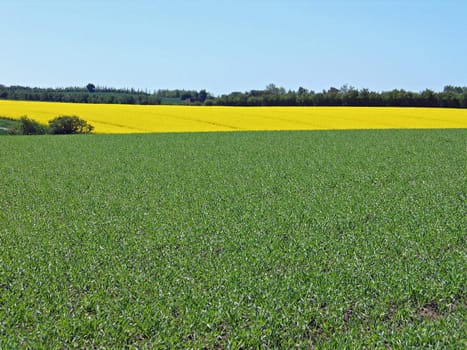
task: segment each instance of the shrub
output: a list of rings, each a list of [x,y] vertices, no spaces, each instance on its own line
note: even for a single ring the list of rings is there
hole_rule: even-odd
[[[28,116],[24,116],[19,119],[19,125],[14,128],[9,130],[9,133],[13,135],[38,135],[47,134],[48,132],[48,127],[34,120],[27,117]]]
[[[76,116],[59,116],[49,121],[50,134],[86,134],[91,133],[94,128],[93,126],[89,124],[84,120]]]

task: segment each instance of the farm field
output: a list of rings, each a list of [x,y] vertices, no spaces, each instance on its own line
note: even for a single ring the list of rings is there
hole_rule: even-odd
[[[466,204],[467,129],[444,130],[388,130],[203,133],[0,137],[0,348],[233,348],[345,348],[405,348],[409,347],[466,348],[467,287]],[[133,124],[106,130],[106,124],[97,124],[99,116],[88,115],[74,112],[94,124],[98,132],[128,132]],[[170,122],[163,127],[176,128]]]
[[[0,135],[7,135],[9,130],[17,126],[18,125],[18,121],[17,120],[7,119],[0,117]]]
[[[340,129],[394,129],[459,128],[467,128],[467,109],[368,107],[218,107],[176,106],[158,105],[154,106],[103,104],[89,104],[13,101],[0,100],[0,115],[16,118],[26,115],[30,118],[45,123],[58,115],[77,115],[92,124],[95,128],[94,133],[135,133],[232,131],[259,130],[317,130]]]

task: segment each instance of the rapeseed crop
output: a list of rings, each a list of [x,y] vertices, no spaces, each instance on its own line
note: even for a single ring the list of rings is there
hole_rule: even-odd
[[[95,133],[133,133],[239,131],[274,130],[389,129],[467,128],[467,109],[369,107],[269,107],[171,106],[116,105],[39,102],[13,101],[0,101],[0,115],[18,118],[24,115],[44,123],[59,115],[77,115],[95,126]]]

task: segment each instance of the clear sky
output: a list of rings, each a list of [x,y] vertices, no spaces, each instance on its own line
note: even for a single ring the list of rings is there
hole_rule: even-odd
[[[467,85],[467,0],[280,0],[198,0],[152,0],[0,0],[0,84],[50,87],[83,86],[90,82],[100,86],[119,87],[153,90],[166,88],[205,89],[215,94],[264,88],[269,83],[295,90],[300,86],[317,91],[346,84],[379,91],[400,88],[416,91],[429,88],[439,91],[446,85]]]

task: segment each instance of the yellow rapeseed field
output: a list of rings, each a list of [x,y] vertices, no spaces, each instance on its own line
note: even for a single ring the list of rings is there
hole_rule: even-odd
[[[240,107],[158,106],[61,103],[41,102],[9,101],[1,100],[0,105],[0,116],[18,118],[24,115],[44,123],[59,115],[77,115],[94,126],[96,133],[131,133],[225,131],[256,130],[315,130],[338,129],[379,129],[402,128],[467,128],[467,109],[363,107]]]

